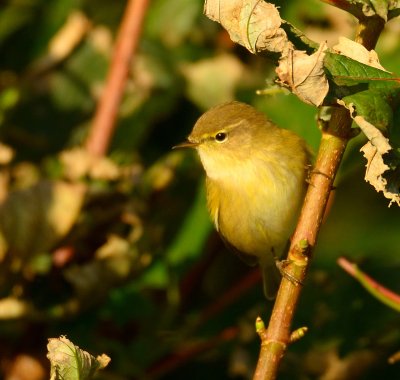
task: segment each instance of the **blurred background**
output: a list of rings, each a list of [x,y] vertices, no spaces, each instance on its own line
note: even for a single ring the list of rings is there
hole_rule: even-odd
[[[137,53],[132,62],[108,156],[94,159],[81,147],[85,142],[107,73],[114,41],[127,1],[118,0],[8,0],[0,5],[0,312],[0,378],[7,380],[37,380],[49,378],[46,354],[47,339],[64,335],[94,355],[105,353],[113,360],[97,377],[106,380],[143,379],[251,379],[258,356],[259,340],[253,325],[258,314],[267,322],[272,305],[263,298],[259,275],[226,250],[213,229],[206,212],[203,173],[194,152],[171,151],[171,147],[184,139],[201,113],[219,102],[235,99],[255,105],[280,126],[298,132],[316,153],[320,136],[316,123],[316,109],[300,102],[294,95],[280,91],[258,96],[256,92],[273,84],[274,64],[232,43],[224,29],[202,15],[203,0],[152,0],[147,11]],[[349,146],[336,183],[293,327],[309,326],[306,337],[290,347],[282,366],[279,379],[398,379],[400,364],[388,365],[387,358],[400,348],[400,315],[372,298],[360,285],[341,270],[335,262],[340,255],[356,262],[379,282],[399,293],[400,259],[399,211],[363,180],[365,162],[359,150],[364,140],[359,135]],[[334,45],[339,35],[352,38],[356,22],[350,15],[315,0],[278,2],[282,18],[292,23],[314,40]],[[400,24],[397,18],[387,24],[376,49],[384,67],[392,72],[400,72]]]

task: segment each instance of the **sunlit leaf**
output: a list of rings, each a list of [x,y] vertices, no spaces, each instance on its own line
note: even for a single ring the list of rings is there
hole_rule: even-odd
[[[51,380],[91,380],[97,371],[106,367],[111,360],[108,356],[104,354],[96,358],[87,352],[81,349],[63,336],[59,338],[50,338],[47,346],[48,352],[47,356],[50,361],[51,367]]]

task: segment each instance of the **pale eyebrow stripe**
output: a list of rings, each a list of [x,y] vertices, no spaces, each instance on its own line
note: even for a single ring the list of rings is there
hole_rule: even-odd
[[[246,120],[242,119],[237,122],[233,124],[227,125],[226,128],[228,131],[240,125],[241,123],[242,125],[245,121]]]
[[[224,131],[228,132],[231,130],[236,127],[245,122],[245,121],[246,120],[242,119],[237,122],[233,124],[230,124],[223,128],[219,131],[217,132]],[[208,134],[203,135],[203,139],[207,139],[211,140],[214,139],[214,134],[210,134],[206,133]]]

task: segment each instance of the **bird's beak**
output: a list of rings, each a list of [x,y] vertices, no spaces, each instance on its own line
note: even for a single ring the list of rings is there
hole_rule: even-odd
[[[199,143],[188,141],[190,140],[187,140],[179,144],[172,147],[172,149],[190,148],[196,148],[199,144]]]

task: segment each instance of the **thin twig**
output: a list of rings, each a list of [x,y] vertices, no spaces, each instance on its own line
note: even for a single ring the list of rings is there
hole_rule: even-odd
[[[111,65],[103,92],[96,111],[91,129],[85,145],[88,152],[100,156],[106,153],[115,128],[115,121],[118,109],[123,93],[131,61],[138,45],[139,38],[148,4],[148,0],[129,0],[124,15],[118,34],[112,59]]]

